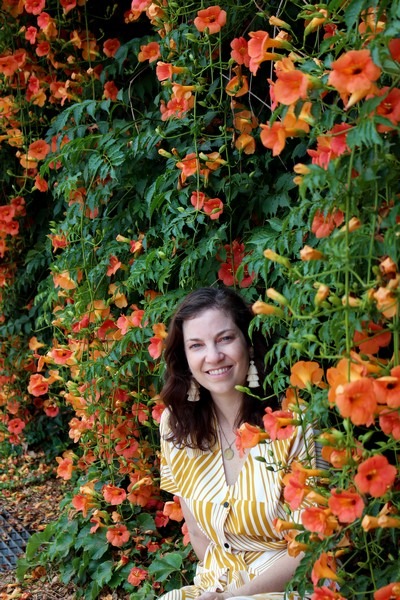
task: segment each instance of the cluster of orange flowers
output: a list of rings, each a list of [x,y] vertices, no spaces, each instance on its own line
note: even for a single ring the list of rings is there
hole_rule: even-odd
[[[322,458],[339,473],[346,468],[346,480],[352,482],[346,487],[341,486],[326,488],[332,477],[333,471],[306,467],[294,461],[284,478],[284,497],[292,512],[301,509],[301,523],[277,519],[274,524],[278,532],[283,534],[288,543],[288,553],[296,558],[301,552],[314,550],[312,544],[318,545],[321,540],[331,537],[335,540],[335,548],[320,555],[313,568],[311,578],[314,587],[313,600],[333,598],[345,600],[336,589],[341,580],[336,559],[344,552],[348,552],[353,542],[348,530],[349,525],[353,524],[366,532],[379,528],[400,528],[400,515],[390,500],[390,494],[396,487],[398,480],[398,471],[381,452],[372,452],[353,439],[350,445],[347,436],[338,430],[325,430],[317,439],[322,445]],[[379,426],[386,435],[396,440],[400,440],[400,367],[393,368],[390,375],[378,377],[380,368],[371,355],[371,361],[364,361],[354,352],[350,359],[343,359],[334,367],[327,370],[326,377],[329,386],[328,397],[332,405],[336,406],[342,418],[349,418],[354,425]],[[237,432],[237,446],[240,452],[266,439],[284,439],[291,436],[296,425],[301,424],[305,401],[300,397],[301,389],[311,392],[314,385],[324,389],[327,385],[323,380],[324,373],[317,363],[312,361],[300,361],[292,366],[290,379],[291,387],[288,391],[282,410],[275,411],[267,407],[263,430],[245,423]],[[385,503],[377,516],[368,514],[369,498],[382,499]],[[298,541],[297,536],[306,531],[310,533],[309,542]],[[393,597],[380,590],[374,594],[375,600]],[[318,585],[324,579],[324,586]]]

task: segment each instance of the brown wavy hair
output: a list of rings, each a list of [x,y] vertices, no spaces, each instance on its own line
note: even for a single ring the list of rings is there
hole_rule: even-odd
[[[186,320],[198,317],[201,313],[209,309],[218,309],[230,316],[244,336],[249,348],[254,347],[254,360],[260,377],[260,387],[252,389],[252,393],[260,397],[264,396],[266,391],[261,384],[265,378],[264,358],[267,349],[266,340],[258,331],[254,331],[250,340],[249,327],[253,314],[250,307],[239,294],[228,288],[210,288],[198,288],[189,294],[178,307],[170,323],[164,355],[166,364],[166,377],[161,396],[165,404],[170,410],[169,426],[171,433],[168,439],[177,445],[206,450],[214,445],[217,439],[217,432],[215,428],[216,418],[213,401],[209,391],[200,386],[200,402],[188,402],[187,395],[191,381],[191,374],[187,361],[184,347],[183,324]],[[236,425],[246,422],[255,425],[262,426],[262,417],[265,412],[266,402],[245,394]],[[278,408],[278,399],[274,397],[268,399],[268,405]]]

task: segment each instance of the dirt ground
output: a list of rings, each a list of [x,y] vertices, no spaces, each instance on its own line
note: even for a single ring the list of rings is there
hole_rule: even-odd
[[[43,530],[47,523],[55,520],[59,513],[59,505],[67,490],[69,483],[56,478],[55,464],[48,465],[42,453],[28,452],[18,458],[0,458],[0,514],[8,513],[10,523],[13,529],[18,531],[19,525],[31,534]],[[26,576],[23,582],[17,581],[15,569],[0,572],[0,600],[76,600],[77,596],[73,584],[63,585],[60,581],[57,573],[50,565],[46,568],[39,567],[31,573]],[[105,592],[100,594],[98,600],[125,600],[130,597],[127,593]]]
[[[10,524],[16,531],[20,525],[31,534],[43,530],[48,523],[57,517],[59,504],[65,492],[65,483],[55,478],[54,467],[46,464],[44,456],[31,452],[17,458],[0,459],[0,509],[7,512],[10,517]],[[21,583],[16,579],[15,570],[0,571],[0,600],[51,600],[55,599],[72,600],[76,597],[72,585],[65,586],[61,584],[56,573],[49,569],[39,568]]]

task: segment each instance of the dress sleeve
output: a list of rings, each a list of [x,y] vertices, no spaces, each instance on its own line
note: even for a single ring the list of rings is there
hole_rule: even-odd
[[[173,474],[173,456],[178,450],[171,442],[166,440],[170,431],[169,426],[169,410],[165,409],[162,414],[160,424],[160,438],[161,450],[160,473],[160,488],[174,495],[180,496],[181,494]]]

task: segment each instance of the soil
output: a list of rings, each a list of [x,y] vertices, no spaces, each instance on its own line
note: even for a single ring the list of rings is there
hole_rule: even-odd
[[[48,523],[57,518],[59,504],[65,494],[66,484],[55,477],[54,466],[48,466],[43,455],[33,452],[29,452],[19,457],[5,458],[0,459],[0,512],[8,515],[8,523],[16,531],[23,529],[31,534],[43,530]],[[0,572],[0,600],[53,600],[58,599],[75,600],[74,585],[63,585],[59,580],[57,573],[50,568],[39,567],[25,578],[23,582],[17,581],[15,569]]]
[[[49,522],[55,521],[59,514],[59,505],[68,490],[69,483],[57,478],[54,464],[48,465],[45,457],[42,453],[28,452],[18,457],[0,458],[0,514],[7,513],[7,523],[16,531],[26,530],[31,534],[43,530]],[[17,579],[15,569],[0,572],[0,600],[76,600],[77,595],[73,584],[65,585],[61,583],[57,572],[50,565],[45,568],[39,567],[26,575],[22,582]],[[130,595],[125,593],[119,594],[114,591],[101,593],[97,600],[126,600]]]

